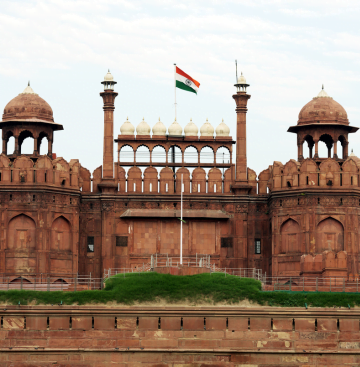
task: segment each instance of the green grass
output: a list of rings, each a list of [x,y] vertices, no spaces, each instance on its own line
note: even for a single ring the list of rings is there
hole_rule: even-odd
[[[210,306],[219,303],[226,303],[230,305],[246,299],[261,305],[292,307],[304,307],[305,303],[310,307],[328,307],[339,306],[343,307],[360,305],[360,294],[350,293],[295,292],[280,291],[276,292],[262,292],[260,282],[253,279],[241,278],[234,276],[217,273],[209,274],[202,274],[191,276],[173,276],[168,274],[148,273],[124,274],[120,274],[110,278],[106,282],[106,288],[102,290],[91,291],[63,292],[20,291],[14,290],[0,292],[0,302],[15,305],[20,301],[23,306],[31,302],[38,304],[58,304],[62,301],[64,305],[79,304],[101,304],[109,302],[114,302],[131,305],[137,302],[155,302],[162,300],[169,303],[186,302],[193,304],[206,302]]]

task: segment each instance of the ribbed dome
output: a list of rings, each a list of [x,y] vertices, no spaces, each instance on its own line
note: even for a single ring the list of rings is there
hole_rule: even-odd
[[[166,135],[166,126],[160,121],[160,117],[159,116],[159,121],[155,124],[152,130],[153,135]]]
[[[192,121],[192,119],[190,119],[190,122],[185,126],[184,130],[185,136],[198,136],[198,128]]]
[[[25,121],[44,122],[48,122],[52,123],[54,122],[52,109],[48,103],[34,92],[32,88],[28,85],[23,92],[13,99],[6,105],[2,118],[3,121]]]
[[[112,75],[108,69],[108,73],[105,75],[104,80],[105,81],[113,81],[114,79]]]
[[[168,129],[169,135],[173,135],[177,136],[182,135],[182,128],[178,123],[175,117],[175,121],[170,125]]]
[[[135,129],[135,128],[127,118],[127,119],[120,128],[120,131],[122,135],[134,135]]]
[[[315,97],[302,108],[299,115],[298,125],[313,123],[333,123],[349,125],[349,123],[345,109],[337,102],[335,101],[322,89],[316,97]]]
[[[201,136],[206,136],[213,137],[214,133],[214,129],[212,125],[208,122],[208,119],[206,119],[206,122],[201,126],[200,131]]]
[[[216,136],[221,137],[228,137],[230,134],[230,129],[224,122],[224,120],[222,120],[222,121],[217,127],[215,131],[216,132]]]
[[[144,120],[144,117],[143,119],[138,125],[136,128],[136,131],[137,135],[150,135],[151,128],[150,127]]]

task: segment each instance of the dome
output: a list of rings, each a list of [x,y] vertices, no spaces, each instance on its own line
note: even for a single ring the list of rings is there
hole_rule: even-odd
[[[192,119],[190,119],[190,122],[185,126],[184,130],[185,136],[198,136],[198,128],[192,121]]]
[[[136,128],[136,131],[137,135],[150,135],[151,128],[150,127],[144,120],[144,117],[143,119]]]
[[[50,106],[47,102],[36,94],[30,86],[30,84],[28,84],[24,91],[14,98],[6,105],[2,118],[2,122],[9,121],[20,121],[47,122],[54,123],[53,114],[52,108]]]
[[[225,124],[223,118],[222,121],[217,127],[215,131],[216,132],[216,136],[221,137],[228,137],[230,134],[230,128]]]
[[[114,79],[112,75],[108,69],[108,73],[105,75],[104,80],[105,81],[113,81]]]
[[[208,122],[208,119],[206,119],[206,122],[201,126],[200,131],[201,136],[204,136],[213,137],[214,133],[214,129],[212,125]]]
[[[315,97],[302,108],[299,114],[298,126],[299,125],[314,123],[331,123],[344,124],[349,125],[349,123],[345,109],[337,102],[332,99],[326,92],[323,88],[316,97]]]
[[[135,129],[134,127],[128,119],[127,117],[127,119],[120,128],[120,131],[122,135],[134,135]]]
[[[241,74],[238,78],[237,83],[240,84],[246,84],[246,80],[241,71]]]
[[[168,129],[169,135],[172,135],[177,136],[182,135],[182,128],[178,123],[175,117],[175,121],[170,125]]]
[[[160,117],[159,116],[159,121],[155,124],[152,130],[153,135],[166,135],[166,130],[167,130],[164,124],[160,121]]]

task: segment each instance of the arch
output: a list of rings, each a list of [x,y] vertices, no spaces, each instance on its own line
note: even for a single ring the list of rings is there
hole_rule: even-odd
[[[122,167],[118,167],[117,175],[118,181],[119,186],[118,189],[119,192],[126,192],[126,172],[124,168]]]
[[[142,192],[142,173],[139,167],[134,166],[129,169],[128,174],[128,181],[127,192]]]
[[[320,171],[325,173],[330,172],[340,172],[340,166],[337,161],[331,158],[329,158],[322,162],[321,163],[319,167]]]
[[[231,154],[230,149],[224,146],[220,146],[216,151],[216,163],[219,164],[227,164],[231,163]]]
[[[193,171],[192,176],[192,193],[206,193],[206,173],[204,169],[199,167],[198,167]]]
[[[40,132],[40,133],[37,140],[37,149],[39,156],[41,153],[44,154],[48,154],[49,152],[49,143],[50,139],[47,133],[43,132]],[[43,152],[40,151],[43,139],[47,140],[46,141],[46,144]]]
[[[324,251],[331,251],[338,252],[344,250],[344,228],[342,223],[332,217],[327,217],[319,222],[317,226],[316,235],[316,252],[320,253]]]
[[[217,168],[211,168],[208,174],[208,193],[222,193],[222,172]]]
[[[60,278],[56,279],[56,280],[51,283],[53,284],[68,284],[68,282],[67,282],[63,279],[61,278]]]
[[[19,154],[33,154],[34,152],[34,137],[32,132],[28,130],[23,130],[19,135],[18,140]],[[26,143],[23,142],[27,139]]]
[[[298,222],[291,218],[289,218],[283,222],[280,229],[281,239],[281,253],[295,253],[300,252],[300,227]]]
[[[4,153],[7,155],[11,155],[15,153],[15,139],[14,135],[12,131],[8,131],[5,135],[5,144],[6,144]]]
[[[156,168],[152,167],[147,167],[144,172],[144,193],[158,193],[158,172]]]
[[[24,214],[20,214],[10,219],[8,226],[8,236],[7,247],[9,250],[22,251],[31,251],[35,250],[36,246],[36,224],[34,220],[29,216]],[[14,269],[18,270],[23,267],[29,267],[29,262],[33,262],[35,267],[36,259],[30,258],[23,259],[22,257],[13,259],[14,265],[13,264]]]
[[[156,145],[152,150],[151,154],[152,162],[155,163],[166,163],[166,150],[164,146],[160,145]]]
[[[214,149],[209,146],[205,146],[201,149],[200,154],[200,163],[214,163]]]
[[[341,135],[338,137],[338,141],[340,141],[342,148],[342,157],[340,158],[344,159],[347,158],[346,155],[346,149],[348,145],[347,137],[343,136],[345,135]]]
[[[190,172],[187,168],[183,167],[180,167],[176,172],[176,193],[181,193],[181,176],[183,176],[183,193],[187,193],[186,194],[190,193]]]
[[[304,154],[304,152],[303,153],[303,157],[306,158],[313,158],[313,148],[315,144],[314,140],[312,136],[308,134],[308,135],[305,136],[302,142],[302,145],[306,142],[308,146],[308,154]],[[301,150],[304,151],[303,149]]]
[[[69,221],[62,214],[53,221],[51,229],[51,246],[50,244],[51,251],[71,251],[72,248],[71,243],[71,225]]]
[[[119,153],[119,162],[124,162],[129,163],[134,162],[135,159],[134,150],[130,145],[125,145],[121,147]]]
[[[183,159],[182,150],[178,145],[173,145],[169,147],[168,154],[168,162],[171,163],[182,163]]]
[[[184,151],[184,163],[198,163],[199,154],[198,150],[195,146],[191,145],[189,146],[187,146]]]
[[[168,167],[164,167],[160,172],[160,193],[166,193],[173,194],[174,192],[174,173],[172,169]]]
[[[326,157],[330,158],[331,156],[331,150],[333,146],[334,142],[334,140],[332,136],[329,134],[325,133],[320,136],[319,141],[325,143],[326,147],[326,150],[322,150],[323,146],[322,143],[319,147],[319,156],[322,157]]]
[[[135,161],[138,162],[143,162],[147,163],[150,162],[150,150],[148,146],[144,145],[140,145],[136,150],[135,155]]]
[[[288,175],[297,174],[298,172],[298,167],[299,163],[292,159],[291,159],[284,165],[283,169],[283,173],[284,175]]]
[[[233,181],[233,173],[231,168],[228,168],[224,173],[224,193],[227,194],[231,193],[231,185]]]
[[[28,284],[32,284],[32,282],[26,278],[25,278],[21,276],[16,278],[15,278],[10,281],[9,284],[17,284],[22,282],[24,285],[24,283]]]

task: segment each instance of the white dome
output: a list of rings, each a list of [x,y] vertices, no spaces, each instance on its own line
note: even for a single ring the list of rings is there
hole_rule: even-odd
[[[228,137],[230,134],[230,129],[224,122],[224,120],[222,120],[222,121],[216,128],[215,133],[216,131],[216,136],[223,137]]]
[[[37,95],[30,86],[30,82],[28,82],[28,85],[21,94],[30,94]]]
[[[322,85],[322,89],[315,98],[331,98],[324,89],[324,85]]]
[[[192,121],[192,119],[190,119],[190,122],[185,126],[184,130],[185,136],[198,136],[198,128]]]
[[[206,136],[213,137],[214,133],[214,129],[212,125],[208,122],[208,119],[206,119],[206,122],[201,126],[200,131],[201,136]]]
[[[108,73],[105,75],[104,80],[105,81],[113,81],[114,79],[112,75],[108,69]]]
[[[238,79],[237,83],[240,84],[246,84],[246,80],[242,73],[242,71],[240,77],[238,77]]]
[[[182,135],[182,128],[178,123],[175,117],[175,121],[170,125],[168,129],[169,135],[173,135],[177,136]]]
[[[160,121],[160,117],[159,116],[159,121],[155,124],[152,130],[153,135],[166,135],[166,128],[164,124]]]
[[[127,118],[127,119],[120,128],[120,131],[122,135],[134,135],[135,129],[134,127]]]
[[[144,120],[144,117],[143,119],[136,128],[136,131],[137,135],[150,135],[151,128],[150,127]]]

